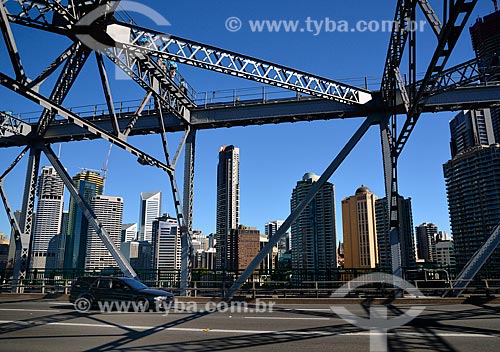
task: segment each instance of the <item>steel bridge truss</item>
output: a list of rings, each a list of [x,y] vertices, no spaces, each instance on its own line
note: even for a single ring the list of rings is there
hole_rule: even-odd
[[[428,110],[432,98],[441,94],[459,92],[464,87],[487,81],[486,76],[498,72],[499,68],[487,62],[472,60],[446,70],[446,64],[478,0],[446,0],[441,21],[428,0],[398,0],[380,92],[372,92],[340,82],[212,46],[151,30],[117,20],[116,14],[120,1],[94,0],[83,1],[41,0],[0,0],[0,27],[16,78],[0,72],[0,85],[40,105],[44,110],[36,124],[28,124],[8,113],[0,112],[0,140],[25,147],[0,178],[0,194],[16,238],[15,280],[23,279],[28,267],[35,194],[41,154],[45,154],[125,275],[135,277],[135,272],[113,243],[92,210],[77,193],[68,174],[51,148],[47,133],[54,125],[56,116],[79,128],[92,138],[104,139],[135,156],[141,164],[159,168],[167,173],[174,201],[174,205],[181,232],[182,254],[181,286],[188,295],[192,269],[192,251],[191,240],[193,212],[196,129],[253,124],[245,120],[233,120],[231,125],[204,122],[200,123],[196,117],[203,108],[196,105],[194,90],[178,72],[170,69],[171,62],[188,65],[290,90],[309,97],[296,105],[306,107],[297,120],[308,120],[313,105],[331,101],[341,112],[334,116],[364,117],[368,116],[302,201],[227,293],[225,297],[232,297],[291,226],[370,128],[376,126],[380,127],[387,200],[389,204],[392,269],[397,279],[402,276],[399,230],[397,165],[400,156],[421,114]],[[26,76],[11,28],[12,23],[65,36],[72,40],[72,45],[58,56],[46,69],[33,79]],[[107,108],[107,124],[102,126],[63,107],[64,101],[92,52],[94,52]],[[144,96],[136,111],[128,115],[125,125],[118,117],[108,79],[105,57],[144,90]],[[127,141],[145,115],[145,108],[153,100],[155,111],[146,113],[157,118],[154,130],[161,135],[164,162],[152,157]],[[434,55],[421,82],[416,80],[417,64],[417,34],[411,28],[419,7],[429,23],[437,39]],[[3,185],[6,176],[29,151],[29,157],[21,217],[19,221],[15,218]],[[478,271],[498,242],[498,228],[473,262],[460,278],[464,282]],[[170,129],[169,121],[185,134],[173,155],[170,151],[167,136]],[[184,185],[182,201],[176,180],[175,168],[184,149]],[[59,76],[49,98],[39,94],[39,87],[59,70]],[[402,63],[406,49],[408,52],[409,81],[404,81]],[[433,111],[450,109],[450,105],[433,103]],[[402,127],[397,126],[401,114],[406,118]],[[233,104],[232,111],[249,107]],[[273,123],[290,122],[273,118]],[[327,111],[321,110],[322,115],[331,118]],[[229,107],[221,106],[219,112]]]

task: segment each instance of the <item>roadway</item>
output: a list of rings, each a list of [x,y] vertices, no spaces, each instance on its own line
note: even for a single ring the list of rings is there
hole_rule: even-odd
[[[186,312],[179,309],[167,315],[163,313],[101,313],[98,309],[87,313],[77,313],[67,301],[0,297],[0,351],[171,351],[222,351],[229,350],[262,351],[369,351],[370,332],[347,323],[332,312],[328,304],[276,304],[271,311],[257,313],[251,305],[243,312],[231,312],[205,313],[205,304],[198,304],[195,312]],[[407,325],[390,331],[388,339],[389,351],[498,351],[500,344],[500,305],[465,305],[428,305],[420,316]],[[359,305],[345,306],[355,314],[366,317],[368,313]],[[390,316],[399,310],[408,310],[409,306],[390,306]]]

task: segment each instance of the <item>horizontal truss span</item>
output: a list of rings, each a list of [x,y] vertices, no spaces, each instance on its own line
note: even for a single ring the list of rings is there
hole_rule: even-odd
[[[241,102],[237,105],[233,104],[215,104],[193,110],[191,118],[192,126],[198,130],[224,128],[270,124],[275,124],[322,120],[357,118],[383,111],[376,105],[365,107],[349,106],[333,101],[312,98],[307,100],[289,99],[281,99],[265,102]],[[456,111],[464,109],[496,107],[500,105],[500,85],[483,85],[457,89],[432,96],[425,105],[424,112]],[[66,142],[80,140],[95,139],[96,137],[85,130],[64,120],[56,120],[50,126],[44,138],[47,143]],[[130,134],[135,135],[155,134],[160,132],[157,112],[152,106],[150,110],[145,109]],[[111,132],[113,130],[111,118],[106,111],[89,109],[88,115],[80,115],[103,130]],[[175,116],[170,114],[164,114],[164,121],[167,132],[184,131],[183,123]],[[20,146],[27,143],[27,139],[13,138],[0,138],[0,147]],[[127,125],[129,117],[133,114],[134,108],[128,108],[122,113],[117,109],[118,123],[122,129]],[[398,109],[403,113],[404,107],[401,100]]]

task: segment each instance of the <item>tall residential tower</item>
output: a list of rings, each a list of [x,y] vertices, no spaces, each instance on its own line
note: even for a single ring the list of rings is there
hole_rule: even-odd
[[[334,185],[330,183],[326,183],[307,207],[301,214],[291,227],[292,255],[292,267],[297,274],[303,280],[328,279],[327,275],[333,269],[337,268],[335,213]],[[303,177],[297,184],[293,191],[291,199],[291,211],[293,212],[320,177],[312,173],[307,173]]]
[[[226,269],[228,265],[229,255],[228,239],[232,229],[237,229],[240,221],[240,189],[239,178],[240,152],[239,148],[232,146],[225,146],[220,148],[217,172],[217,193],[216,216],[216,227],[217,245],[216,267],[222,269]]]

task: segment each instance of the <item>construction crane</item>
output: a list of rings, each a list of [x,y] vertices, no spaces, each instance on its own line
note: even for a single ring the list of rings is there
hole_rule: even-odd
[[[498,12],[499,11],[498,0],[492,0],[494,4],[495,12]]]
[[[103,194],[105,194],[105,189],[107,174],[108,169],[108,165],[112,149],[113,145],[114,144],[110,144],[107,155],[105,161],[101,170],[103,171]]]

